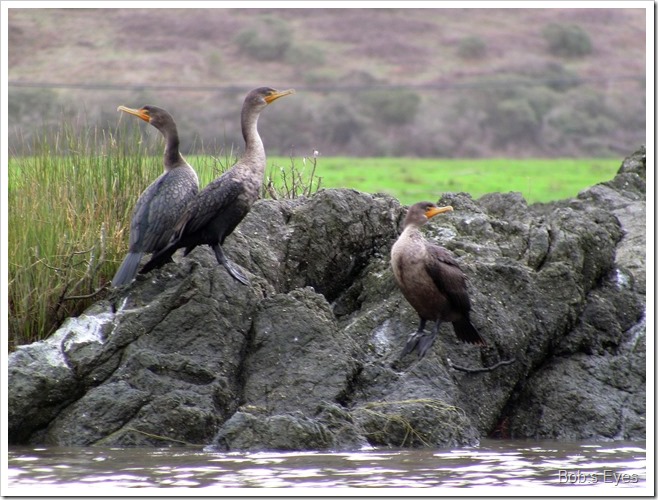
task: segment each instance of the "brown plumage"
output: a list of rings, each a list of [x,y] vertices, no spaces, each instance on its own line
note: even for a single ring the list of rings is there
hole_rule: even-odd
[[[223,265],[232,277],[244,284],[249,284],[249,280],[236,265],[231,262],[225,255],[222,248],[224,241],[248,213],[259,196],[266,164],[265,150],[257,129],[257,121],[261,112],[268,104],[281,97],[291,94],[293,90],[278,91],[267,87],[260,87],[249,92],[244,101],[241,117],[242,132],[245,143],[245,151],[241,159],[231,168],[204,188],[188,204],[184,212],[175,225],[173,238],[166,247],[157,253],[145,264],[139,273],[145,273],[168,262],[176,250],[185,247],[185,256],[198,245],[207,244],[212,248],[219,264]]]
[[[135,206],[131,221],[128,253],[113,278],[112,285],[116,287],[132,282],[143,254],[157,252],[167,245],[173,233],[173,226],[180,217],[187,204],[198,192],[198,175],[179,153],[179,139],[176,125],[170,114],[165,109],[148,105],[138,109],[134,109],[121,106],[117,110],[137,116],[159,130],[165,139],[164,162],[164,173],[148,186],[140,196]]]
[[[420,358],[424,356],[434,342],[441,323],[445,321],[452,323],[457,338],[462,341],[483,346],[487,344],[469,320],[470,302],[467,292],[465,277],[458,264],[446,249],[427,241],[420,232],[420,227],[437,214],[452,211],[452,207],[439,207],[429,202],[420,202],[410,207],[405,219],[403,232],[391,249],[391,264],[395,278],[404,296],[420,316],[419,330],[411,334],[400,357],[417,350]],[[424,332],[426,321],[433,321],[434,325],[430,333]]]

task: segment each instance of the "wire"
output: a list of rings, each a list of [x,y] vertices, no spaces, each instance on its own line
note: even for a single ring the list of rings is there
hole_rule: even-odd
[[[499,80],[492,80],[482,76],[481,80],[465,82],[440,82],[423,84],[395,85],[388,84],[330,85],[296,86],[297,91],[325,93],[330,92],[354,92],[380,90],[463,90],[484,88],[536,86],[592,83],[607,84],[614,82],[627,81],[645,82],[646,78],[642,73],[637,75],[609,76],[601,78],[581,78],[576,76],[557,78],[548,78],[532,80],[519,79]],[[97,90],[124,91],[129,90],[141,91],[150,90],[188,92],[218,92],[227,93],[244,92],[250,90],[254,86],[244,85],[197,85],[149,84],[96,83],[37,82],[29,81],[8,81],[9,88],[37,88],[60,89]]]

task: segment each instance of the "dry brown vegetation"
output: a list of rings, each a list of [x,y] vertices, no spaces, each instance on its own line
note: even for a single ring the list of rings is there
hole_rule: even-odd
[[[639,9],[218,9],[9,9],[10,142],[17,149],[43,123],[75,122],[83,115],[85,124],[115,127],[119,119],[115,111],[117,104],[138,106],[149,102],[169,109],[179,122],[185,148],[198,150],[201,145],[213,151],[224,145],[241,144],[237,115],[245,92],[255,86],[296,87],[299,94],[262,121],[262,133],[271,152],[305,154],[317,148],[327,155],[497,156],[554,156],[624,154],[644,140],[645,10]],[[577,28],[590,40],[592,49],[586,54],[551,53],[545,29],[552,25],[565,30]],[[49,84],[88,84],[99,88],[62,88]],[[17,86],[18,81],[42,84],[43,88]],[[375,90],[381,92],[377,100],[367,94]]]

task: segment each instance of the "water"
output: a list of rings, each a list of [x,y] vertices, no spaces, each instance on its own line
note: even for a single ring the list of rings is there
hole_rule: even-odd
[[[170,495],[173,489],[194,488],[194,495],[227,494],[226,488],[239,488],[236,494],[249,492],[243,488],[296,488],[301,492],[310,488],[378,488],[377,494],[383,494],[391,487],[391,494],[400,494],[400,488],[440,488],[443,495],[452,487],[462,494],[474,494],[485,489],[492,493],[503,494],[499,487],[515,487],[519,494],[537,495],[544,490],[567,494],[582,494],[593,487],[596,495],[608,491],[624,494],[653,493],[653,475],[648,482],[645,442],[613,442],[609,443],[529,441],[502,441],[484,440],[479,447],[444,450],[367,450],[351,452],[288,452],[222,453],[193,449],[143,449],[11,447],[8,456],[8,480],[2,494],[69,494],[112,495],[130,489],[138,495],[157,487],[153,492]],[[293,490],[278,490],[278,494],[290,495]],[[348,494],[361,494],[366,490],[354,490]],[[264,489],[249,494],[265,494]],[[420,493],[429,494],[431,489]]]

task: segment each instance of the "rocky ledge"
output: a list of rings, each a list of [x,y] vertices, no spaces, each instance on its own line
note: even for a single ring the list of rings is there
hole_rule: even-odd
[[[210,445],[220,450],[290,450],[358,448],[364,446],[455,446],[476,444],[480,437],[579,439],[645,439],[646,378],[645,271],[645,149],[628,156],[614,179],[581,192],[576,199],[529,206],[518,193],[492,194],[475,201],[467,194],[444,194],[438,204],[451,204],[456,211],[436,217],[426,227],[426,235],[454,253],[468,277],[473,322],[490,344],[485,349],[458,343],[449,324],[442,326],[439,338],[426,358],[397,357],[418,319],[395,285],[389,265],[389,251],[398,234],[405,209],[392,197],[342,190],[324,190],[307,199],[259,202],[226,244],[227,253],[249,273],[253,286],[244,286],[229,277],[206,246],[133,282],[65,324],[47,340],[21,347],[9,356],[8,442],[57,445],[146,446]],[[491,371],[478,371],[509,360]]]

